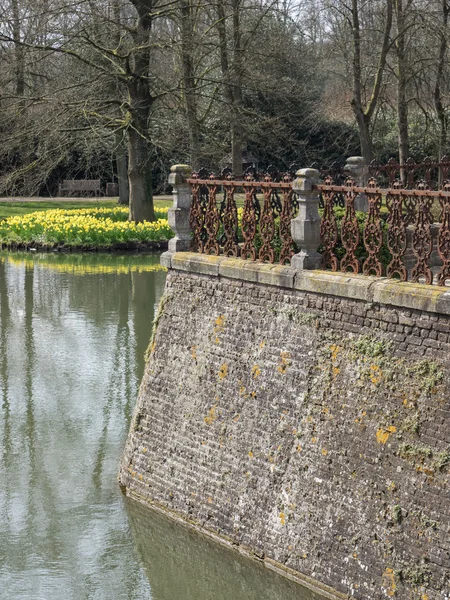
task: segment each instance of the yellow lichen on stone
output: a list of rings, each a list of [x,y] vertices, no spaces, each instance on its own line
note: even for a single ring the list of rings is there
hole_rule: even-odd
[[[302,451],[302,447],[299,443],[296,447],[297,452],[301,452]]]
[[[254,456],[252,451],[250,450],[248,453],[249,458],[253,458]]]
[[[220,343],[220,334],[223,332],[225,323],[225,316],[223,315],[219,315],[215,320],[214,332],[215,336],[215,343],[218,344]]]
[[[263,340],[260,344],[259,346],[261,350],[262,349],[265,347],[266,343],[267,342]]]
[[[328,452],[328,450],[324,448],[322,448],[321,452],[323,456],[327,456]]]
[[[282,374],[285,374],[289,365],[291,364],[291,361],[289,360],[291,356],[290,352],[283,351],[281,352],[280,353],[280,363],[277,368],[277,371]]]
[[[153,341],[151,348],[151,349],[150,353],[153,354],[156,348],[156,341]]]
[[[331,353],[331,360],[334,362],[336,359],[341,348],[340,346],[333,344],[329,346],[329,349]]]
[[[379,366],[377,365],[371,365],[370,368],[371,373],[370,374],[370,378],[371,382],[375,385],[377,385],[381,382],[382,378],[382,372]]]
[[[283,527],[285,524],[285,515],[282,511],[279,515],[280,522]]]
[[[261,371],[258,365],[256,363],[252,368],[252,375],[254,379],[255,379],[260,376],[261,372]]]
[[[391,434],[396,432],[397,428],[394,426],[390,426],[387,428],[383,428],[379,429],[376,433],[377,442],[380,444],[385,445],[388,440]]]
[[[395,574],[392,568],[387,567],[383,574],[383,581],[382,585],[385,590],[388,597],[392,597],[396,594],[396,589]]]
[[[219,315],[215,321],[216,328],[221,329],[223,329],[225,321],[225,316],[223,315]]]
[[[191,351],[191,355],[192,359],[196,360],[197,358],[197,346],[192,346]]]
[[[222,364],[218,372],[218,375],[221,380],[222,380],[227,376],[228,372],[228,366],[225,362],[224,364]]]
[[[218,417],[216,413],[216,405],[213,405],[209,410],[207,415],[208,416],[204,417],[204,421],[207,425],[211,425]]]

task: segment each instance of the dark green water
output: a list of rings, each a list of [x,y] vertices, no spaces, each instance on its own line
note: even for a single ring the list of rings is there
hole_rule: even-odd
[[[154,311],[164,288],[165,273],[158,269],[159,257],[149,256],[0,254],[0,599],[13,600],[153,599],[158,600],[308,600],[313,597],[296,585],[170,521],[125,501],[117,485],[118,466],[143,369],[143,357],[151,332]]]

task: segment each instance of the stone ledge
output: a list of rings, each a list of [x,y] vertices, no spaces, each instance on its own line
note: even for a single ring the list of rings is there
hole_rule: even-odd
[[[369,277],[347,273],[324,271],[297,270],[289,266],[275,265],[234,258],[227,258],[223,256],[211,256],[190,252],[179,252],[175,253],[165,252],[161,257],[161,264],[172,269],[199,274],[203,274],[303,291],[352,299],[445,315],[450,315],[450,289],[433,286],[397,281],[385,278]]]

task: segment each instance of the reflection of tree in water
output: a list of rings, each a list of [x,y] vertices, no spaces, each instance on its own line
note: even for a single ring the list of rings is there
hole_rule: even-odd
[[[152,600],[321,600],[321,597],[307,589],[267,569],[259,562],[248,559],[187,527],[178,523],[159,513],[139,504],[135,501],[127,499],[126,504],[134,538],[152,589]]]
[[[33,590],[38,572],[40,582],[52,582],[53,598],[66,586],[71,597],[80,598],[99,590],[117,592],[121,598],[141,598],[149,596],[148,586],[137,563],[125,518],[121,510],[120,492],[116,482],[117,469],[128,426],[127,418],[135,402],[138,384],[137,373],[143,373],[143,356],[137,346],[136,331],[143,340],[151,332],[153,296],[143,315],[135,315],[134,310],[143,311],[143,298],[132,302],[133,284],[130,273],[70,274],[70,270],[50,270],[28,260],[19,264],[0,258],[0,382],[2,414],[0,418],[2,450],[0,469],[3,483],[0,505],[0,555],[5,554],[9,574],[7,584],[13,598],[16,590]],[[146,285],[137,279],[134,286],[150,289],[154,275],[164,281],[165,273],[136,272],[136,276],[149,279]],[[91,541],[98,546],[91,557]],[[94,263],[100,264],[101,257],[94,257]],[[5,583],[0,572],[0,589]],[[17,515],[21,526],[17,530]]]
[[[1,444],[2,450],[2,459],[0,463],[6,469],[11,465],[12,459],[12,442],[11,419],[11,410],[9,392],[7,340],[10,317],[10,308],[7,288],[6,269],[4,261],[0,260],[0,350],[1,398],[3,429]],[[10,503],[11,499],[7,488],[3,482],[4,487],[5,501],[5,515],[0,515],[4,523],[10,522]],[[2,481],[5,482],[5,477],[2,477]]]

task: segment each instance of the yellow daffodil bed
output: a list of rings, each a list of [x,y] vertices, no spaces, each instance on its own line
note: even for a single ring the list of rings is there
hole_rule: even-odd
[[[88,248],[108,248],[116,246],[121,247],[131,244],[150,245],[155,242],[164,242],[174,236],[167,220],[167,208],[155,208],[157,220],[153,222],[146,222],[136,223],[128,221],[128,209],[124,207],[110,208],[76,209],[67,210],[59,209],[36,212],[21,216],[10,217],[0,222],[0,244],[16,246],[40,246],[44,247],[61,246]]]

